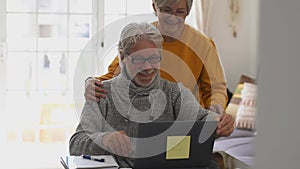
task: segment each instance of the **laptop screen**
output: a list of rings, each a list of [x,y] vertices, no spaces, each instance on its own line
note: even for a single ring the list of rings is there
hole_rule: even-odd
[[[204,167],[209,165],[213,148],[217,123],[216,121],[172,121],[167,122],[162,122],[140,123],[139,125],[138,138],[136,142],[135,158],[133,162],[133,168],[137,169],[150,168],[175,168],[198,167]]]

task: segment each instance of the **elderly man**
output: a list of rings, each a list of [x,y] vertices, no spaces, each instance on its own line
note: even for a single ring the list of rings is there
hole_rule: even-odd
[[[193,0],[153,0],[153,8],[159,21],[152,24],[160,31],[164,38],[163,45],[163,52],[164,58],[161,63],[161,77],[174,82],[180,82],[191,90],[201,105],[205,108],[221,114],[221,119],[217,131],[217,136],[229,136],[232,132],[234,128],[234,121],[232,117],[224,111],[227,101],[226,84],[223,69],[218,56],[216,49],[209,39],[205,35],[184,23],[191,9]],[[102,87],[102,81],[110,79],[116,76],[120,73],[119,60],[117,57],[109,67],[109,71],[107,74],[97,78],[91,78],[87,80],[85,94],[86,99],[89,100],[99,101],[100,97],[106,97],[106,92]]]
[[[70,140],[70,154],[75,155],[90,154],[88,155],[105,154],[115,154],[118,162],[130,157],[132,153],[134,144],[132,143],[130,138],[137,138],[138,124],[155,121],[195,120],[216,120],[217,114],[209,110],[203,109],[189,89],[180,84],[168,81],[160,78],[161,49],[163,39],[159,31],[153,25],[146,23],[131,23],[124,28],[121,34],[119,45],[119,54],[121,73],[110,80],[103,81],[103,87],[107,92],[107,96],[98,102],[86,102],[81,117],[80,123]],[[216,165],[212,162],[210,167],[215,169]]]

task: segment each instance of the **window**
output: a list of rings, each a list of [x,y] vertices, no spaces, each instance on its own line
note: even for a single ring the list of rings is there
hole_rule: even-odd
[[[107,67],[111,62],[117,55],[117,43],[119,39],[119,33],[126,24],[130,22],[134,22],[144,21],[151,22],[156,20],[153,10],[152,5],[152,0],[104,0],[104,24],[105,26],[103,30],[104,32],[104,49],[99,67],[104,69],[98,70],[98,74],[103,74],[107,72]],[[146,15],[146,17],[143,16]]]
[[[73,84],[74,68],[82,49],[97,28],[97,20],[98,15],[97,10],[93,6],[97,6],[98,1],[92,0],[10,0],[6,2],[6,24],[6,40],[7,48],[5,102],[6,100],[5,129],[2,134],[1,141],[5,144],[4,151],[6,155],[11,157],[17,155],[23,158],[20,163],[14,163],[14,167],[19,168],[61,168],[58,160],[59,156],[68,155],[68,140],[70,135],[74,132],[78,119],[73,101]],[[12,161],[5,161],[3,165],[11,167]],[[27,155],[34,154],[34,157]]]
[[[5,112],[1,111],[3,117],[1,121],[0,142],[2,154],[6,156],[2,158],[17,156],[22,158],[18,163],[8,160],[4,160],[1,165],[5,168],[61,168],[59,161],[59,156],[68,155],[68,141],[78,122],[78,117],[72,95],[79,94],[83,99],[83,93],[73,93],[73,84],[75,68],[80,55],[86,44],[97,30],[105,25],[111,25],[119,19],[132,15],[144,13],[153,14],[151,0],[0,0],[0,18],[5,18],[6,22],[0,21],[0,40],[5,39],[7,51],[7,59],[0,62],[1,77],[6,85],[0,85],[1,92],[0,101],[5,102]],[[101,65],[107,67],[110,62],[116,55],[116,48],[105,44],[114,44],[108,36],[103,36],[104,47],[108,46],[109,50],[105,49],[103,55],[107,56],[107,60]],[[105,73],[103,67],[99,74]]]

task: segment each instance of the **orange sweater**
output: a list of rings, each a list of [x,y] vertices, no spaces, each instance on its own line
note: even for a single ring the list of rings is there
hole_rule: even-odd
[[[200,32],[187,25],[185,25],[184,31],[179,40],[174,42],[163,42],[162,62],[161,63],[161,77],[174,82],[181,82],[192,91],[203,107],[208,108],[212,104],[220,104],[225,108],[227,101],[226,84],[223,69],[221,64],[214,44],[204,35]],[[117,56],[110,65],[108,69],[108,73],[97,78],[101,80],[108,80],[120,73],[119,60]]]

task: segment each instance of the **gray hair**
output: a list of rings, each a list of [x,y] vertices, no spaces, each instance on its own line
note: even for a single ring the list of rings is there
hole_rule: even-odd
[[[162,36],[157,28],[151,24],[145,22],[139,23],[137,23],[133,22],[124,27],[121,33],[120,40],[119,39],[118,49],[120,54],[120,58],[118,59],[122,60],[124,58],[121,58],[124,54],[128,52],[132,47],[136,46],[137,42],[142,39],[145,39],[151,41],[155,44],[157,48],[162,48],[163,37]]]
[[[171,5],[180,1],[183,1],[181,0],[152,0],[152,1],[157,7],[160,6]],[[193,0],[184,0],[186,1],[188,13],[190,12],[193,2]]]

